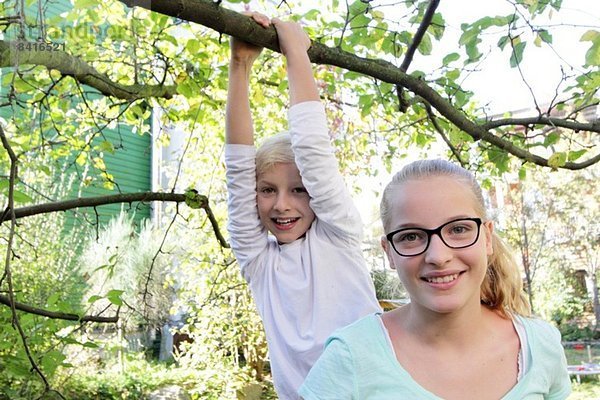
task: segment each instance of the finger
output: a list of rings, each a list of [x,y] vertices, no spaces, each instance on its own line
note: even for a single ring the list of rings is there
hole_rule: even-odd
[[[265,15],[257,12],[252,12],[251,15],[252,19],[260,25],[264,27],[265,28],[269,27],[271,23],[270,19]]]

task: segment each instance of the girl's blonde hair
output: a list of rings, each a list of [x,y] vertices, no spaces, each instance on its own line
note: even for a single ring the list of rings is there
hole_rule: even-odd
[[[295,163],[295,160],[291,145],[291,138],[288,132],[282,132],[265,139],[265,140],[258,149],[256,153],[256,175],[258,176],[271,168],[277,163]]]
[[[492,234],[493,253],[488,259],[488,266],[486,275],[482,283],[480,295],[481,303],[496,311],[504,317],[509,317],[511,313],[527,316],[531,314],[529,303],[523,291],[523,285],[518,266],[514,260],[508,247],[494,230]],[[476,212],[481,219],[488,220],[482,189],[471,172],[453,163],[439,159],[413,161],[397,173],[396,173],[383,192],[380,208],[380,214],[385,233],[389,232],[393,207],[393,194],[406,181],[439,176],[451,177],[465,184],[472,192],[476,200]]]

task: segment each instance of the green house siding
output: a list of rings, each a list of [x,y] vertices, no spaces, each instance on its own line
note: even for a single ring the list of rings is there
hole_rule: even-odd
[[[84,185],[79,178],[69,197],[92,197],[126,193],[151,191],[152,185],[152,151],[152,143],[151,136],[147,134],[141,135],[133,132],[127,127],[122,127],[118,133],[113,130],[105,130],[103,140],[111,142],[115,148],[114,153],[104,153],[103,158],[106,168],[106,172],[111,175],[114,182],[112,190],[104,187],[101,178],[95,180],[93,184]],[[66,230],[70,230],[73,225],[82,223],[86,219],[94,223],[97,217],[101,227],[113,217],[119,214],[122,209],[131,213],[137,226],[144,220],[151,217],[151,209],[149,204],[131,203],[133,204],[114,204],[96,207],[96,209],[81,209],[76,213],[72,213],[67,217]],[[90,170],[89,176],[98,177],[99,171]]]
[[[47,26],[55,26],[57,21],[61,21],[61,14],[70,11],[73,7],[72,2],[68,0],[57,0],[47,2],[43,12],[45,17]],[[27,2],[25,9],[25,13],[27,20],[34,21],[38,20],[38,2]],[[39,28],[31,26],[27,26],[24,33],[26,41],[38,41],[40,34]],[[4,39],[9,40],[15,40],[18,36],[18,30],[15,24],[14,24],[4,31]],[[65,36],[56,32],[50,34],[50,38],[45,39],[48,41],[57,42],[61,42],[65,39],[54,40]],[[5,5],[8,9],[17,3],[15,0],[12,1],[8,0]]]

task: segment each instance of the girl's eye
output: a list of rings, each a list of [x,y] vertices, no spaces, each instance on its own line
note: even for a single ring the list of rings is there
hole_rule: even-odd
[[[292,190],[293,193],[307,193],[306,189],[303,187],[297,187]]]
[[[419,232],[406,232],[405,234],[399,235],[397,240],[400,242],[412,242],[420,240],[423,238],[423,233]]]
[[[450,233],[455,235],[459,235],[468,233],[471,229],[469,226],[461,225],[456,225],[451,227]]]
[[[259,189],[260,193],[266,194],[270,194],[274,193],[274,189],[269,187],[265,187],[263,188]]]

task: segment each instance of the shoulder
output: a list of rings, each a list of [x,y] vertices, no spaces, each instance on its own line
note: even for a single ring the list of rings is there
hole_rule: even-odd
[[[542,353],[549,355],[554,354],[564,357],[564,350],[561,341],[561,335],[557,328],[548,322],[539,318],[531,317],[517,317],[525,328],[528,342],[534,350],[536,349]]]
[[[548,322],[542,319],[534,317],[524,317],[520,316],[516,318],[525,326],[526,332],[534,334],[541,339],[545,339],[551,341],[556,341],[560,342],[561,338],[561,335],[557,328]]]
[[[561,342],[561,335],[557,328],[546,321],[538,318],[524,317],[516,317],[525,328],[529,350],[530,369],[527,373],[530,377],[529,384],[534,386],[545,385],[542,389],[545,391],[544,399],[566,399],[571,391],[570,379],[567,367],[567,362]]]
[[[378,323],[376,314],[370,314],[345,327],[336,330],[326,342],[324,351],[312,368],[299,391],[300,395],[306,400],[319,399],[343,399],[356,398],[357,388],[362,387],[366,384],[366,378],[369,374],[378,371],[377,367],[382,358],[369,344],[373,336],[377,336]]]
[[[338,329],[326,340],[325,347],[334,342],[343,343],[351,353],[360,353],[365,349],[373,349],[373,344],[382,342],[383,336],[378,314],[373,313],[367,315],[344,327]]]

